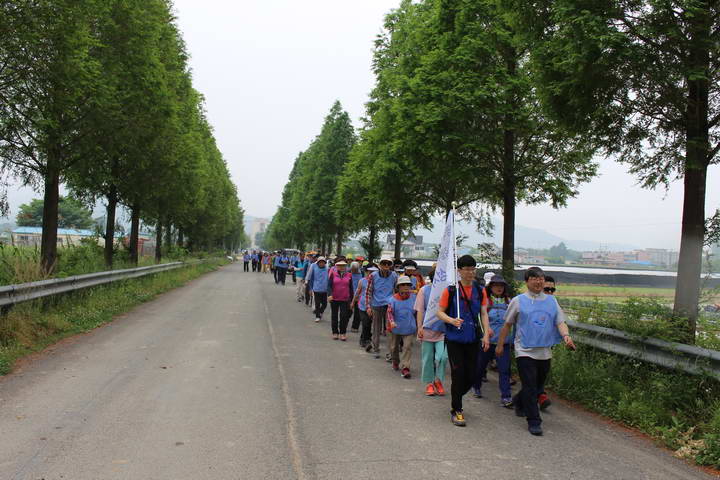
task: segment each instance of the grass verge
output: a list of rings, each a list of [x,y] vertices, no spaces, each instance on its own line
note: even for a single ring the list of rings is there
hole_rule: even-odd
[[[694,461],[698,464],[720,469],[720,382],[708,377],[695,376],[658,367],[632,359],[602,352],[581,344],[575,353],[560,348],[555,349],[549,386],[558,394],[605,416],[641,430],[675,452],[675,456]]]
[[[225,261],[217,260],[147,276],[88,289],[60,296],[19,304],[6,315],[0,315],[0,376],[9,373],[17,360],[24,356],[42,349],[64,338],[91,330],[111,321],[116,315],[126,312],[138,305],[152,299],[160,294],[185,284],[191,280],[218,268]]]

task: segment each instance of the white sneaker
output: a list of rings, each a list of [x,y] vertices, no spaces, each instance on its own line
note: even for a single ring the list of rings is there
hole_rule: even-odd
[[[321,318],[319,317],[315,317],[315,321],[316,323],[320,322]]]

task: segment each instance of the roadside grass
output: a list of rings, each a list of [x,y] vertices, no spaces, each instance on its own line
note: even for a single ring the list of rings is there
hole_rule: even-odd
[[[643,362],[635,358],[607,353],[579,343],[578,351],[571,352],[563,348],[555,348],[549,385],[552,390],[561,395],[605,416],[636,428],[656,439],[661,444],[675,451],[676,456],[694,461],[701,465],[720,469],[720,381],[709,376],[693,375]],[[559,298],[564,308],[578,321],[621,330],[638,338],[657,338],[671,342],[682,342],[686,337],[685,319],[673,319],[671,309],[658,298],[632,298],[613,304],[597,298],[592,302],[580,302]],[[720,317],[702,314],[698,321],[696,341],[698,346],[720,351]]]
[[[128,280],[17,305],[6,314],[0,316],[0,376],[9,373],[17,360],[28,354],[39,351],[64,338],[80,333],[87,332],[109,322],[117,315],[128,311],[138,305],[152,299],[160,294],[185,284],[191,280],[216,269],[226,261],[218,260],[185,267],[144,277]]]
[[[578,351],[571,352],[563,348],[555,348],[549,387],[562,397],[575,401],[600,414],[638,429],[654,438],[659,443],[673,450],[678,457],[694,461],[700,465],[720,468],[720,382],[710,377],[695,376],[662,368],[633,359],[603,352],[584,345],[578,345]]]

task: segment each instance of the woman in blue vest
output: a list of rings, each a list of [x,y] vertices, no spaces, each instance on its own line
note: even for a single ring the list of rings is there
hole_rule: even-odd
[[[517,416],[526,416],[529,432],[533,435],[539,436],[543,434],[538,403],[538,394],[543,391],[546,378],[550,371],[552,354],[551,347],[563,341],[568,348],[574,350],[575,346],[569,332],[565,315],[554,297],[543,293],[545,278],[543,270],[538,267],[530,267],[524,275],[527,287],[527,292],[517,296],[509,304],[505,318],[505,322],[499,336],[496,351],[498,357],[504,354],[506,340],[514,324],[516,331],[514,343],[518,368],[523,388],[513,399]]]
[[[372,320],[372,337],[371,335],[372,349],[376,358],[380,358],[379,349],[380,334],[385,327],[387,308],[388,303],[394,292],[395,284],[398,277],[397,273],[391,270],[393,263],[391,259],[387,258],[383,258],[379,263],[379,270],[371,274],[368,278],[368,285],[366,295],[366,311],[368,315]]]
[[[359,262],[353,261],[350,265],[350,272],[352,276],[352,289],[353,295],[357,290],[361,280],[363,279],[363,275],[361,271],[361,267]],[[361,324],[361,317],[359,309],[353,309],[353,317],[351,327],[351,332],[358,332]]]
[[[313,295],[315,308],[313,312],[315,316],[315,322],[320,322],[323,314],[327,306],[327,298],[329,269],[327,267],[327,260],[323,257],[319,257],[315,263],[310,267],[306,282],[308,283],[311,295]]]
[[[360,316],[362,328],[359,341],[360,346],[370,353],[372,349],[371,337],[372,321],[367,312],[367,301],[366,294],[369,276],[379,269],[373,264],[369,264],[365,269],[368,273],[366,277],[360,280],[354,294],[353,302],[353,306],[358,307],[354,309]]]
[[[476,267],[476,260],[471,255],[465,255],[458,258],[457,265],[460,281],[457,285],[450,285],[442,294],[439,302],[438,313],[438,318],[446,324],[445,336],[448,357],[451,367],[451,421],[458,426],[466,426],[463,410],[462,397],[470,390],[474,382],[480,337],[478,331],[481,306],[486,303],[484,289],[474,280]],[[489,337],[491,333],[486,317],[482,319],[485,335],[483,339],[484,347],[489,348]]]
[[[482,380],[486,374],[488,364],[494,359],[496,359],[499,377],[499,385],[502,406],[509,408],[513,407],[510,380],[511,356],[508,346],[514,339],[514,335],[509,335],[505,340],[505,349],[502,356],[496,356],[495,348],[498,342],[499,334],[504,324],[504,318],[510,302],[509,286],[501,275],[493,275],[485,289],[486,291],[487,304],[482,307],[482,315],[488,317],[490,328],[493,332],[490,341],[490,345],[487,350],[483,349],[479,352],[477,369],[473,389],[476,397],[481,398]]]

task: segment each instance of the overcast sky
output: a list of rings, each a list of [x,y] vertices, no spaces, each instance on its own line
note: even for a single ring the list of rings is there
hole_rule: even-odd
[[[248,1],[226,0],[175,0],[178,21],[191,56],[195,87],[206,96],[208,113],[220,147],[229,165],[246,213],[253,216],[272,217],[280,200],[280,195],[297,153],[305,149],[319,131],[324,117],[336,99],[340,100],[358,127],[374,80],[371,70],[372,41],[380,31],[384,14],[399,4],[399,0],[308,0],[260,0]],[[569,201],[567,208],[557,211],[547,206],[518,207],[517,224],[544,229],[566,239],[596,240],[609,243],[628,243],[645,247],[678,248],[682,199],[682,183],[677,183],[667,192],[641,190],[622,165],[604,160],[600,177],[581,187],[579,198]],[[715,166],[708,176],[707,214],[720,206],[720,173]],[[16,189],[10,192],[12,216],[17,213],[17,205],[35,195],[26,189]]]

